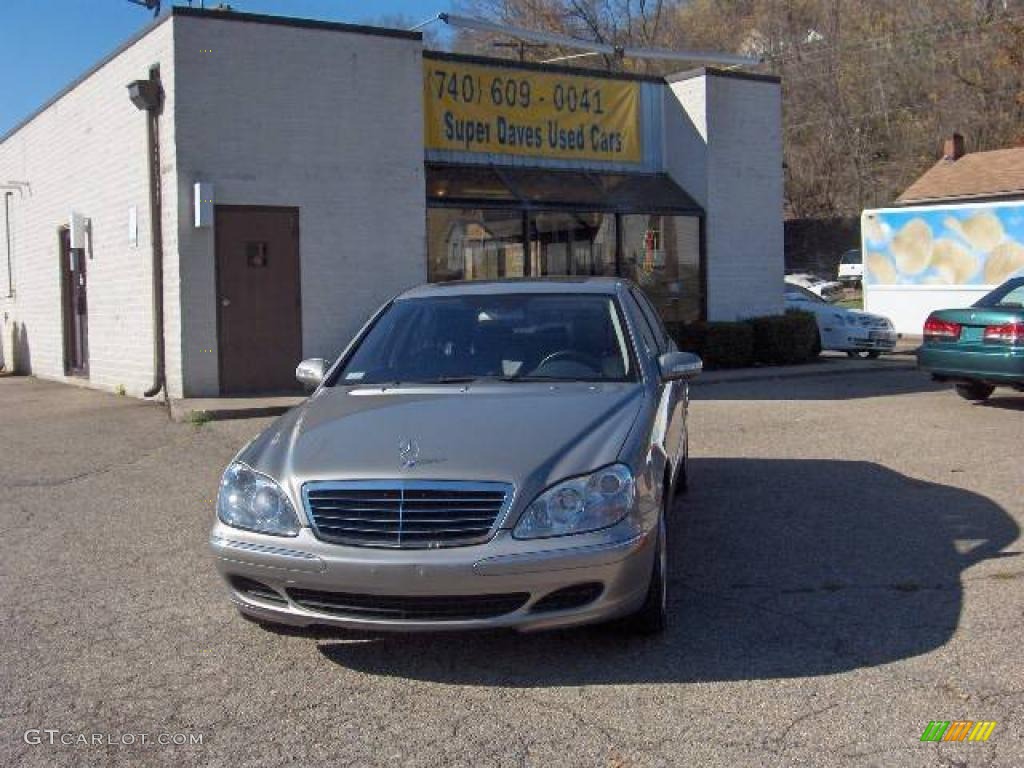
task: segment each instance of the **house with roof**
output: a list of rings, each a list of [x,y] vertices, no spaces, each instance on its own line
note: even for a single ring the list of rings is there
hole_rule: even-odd
[[[897,199],[897,205],[931,205],[957,203],[972,203],[1014,200],[1024,200],[1024,146],[980,152],[966,153],[964,137],[957,132],[945,140],[942,158],[909,186]]]

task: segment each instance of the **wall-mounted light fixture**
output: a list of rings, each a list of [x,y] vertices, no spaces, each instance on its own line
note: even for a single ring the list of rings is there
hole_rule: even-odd
[[[214,187],[212,183],[208,182],[194,182],[194,227],[199,228],[209,227],[213,225],[214,208]]]

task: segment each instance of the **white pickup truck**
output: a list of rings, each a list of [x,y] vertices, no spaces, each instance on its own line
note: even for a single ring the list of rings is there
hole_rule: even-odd
[[[857,286],[861,283],[863,275],[863,268],[862,253],[860,249],[852,249],[847,251],[842,256],[838,268],[837,278],[839,282],[845,285],[853,287]]]

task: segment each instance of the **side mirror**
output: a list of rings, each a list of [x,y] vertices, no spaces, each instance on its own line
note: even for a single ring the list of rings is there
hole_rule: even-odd
[[[702,370],[703,364],[700,356],[687,352],[670,352],[660,356],[658,360],[661,376],[664,381],[681,380],[690,380],[696,377]]]
[[[295,373],[296,379],[305,386],[310,392],[321,384],[325,376],[328,366],[328,361],[321,358],[311,358],[302,361],[297,367]]]

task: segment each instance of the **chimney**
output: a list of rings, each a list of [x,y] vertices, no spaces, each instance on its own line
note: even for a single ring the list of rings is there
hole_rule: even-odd
[[[963,135],[958,133],[954,133],[944,140],[943,160],[950,162],[954,162],[959,159],[965,154],[964,139]]]

